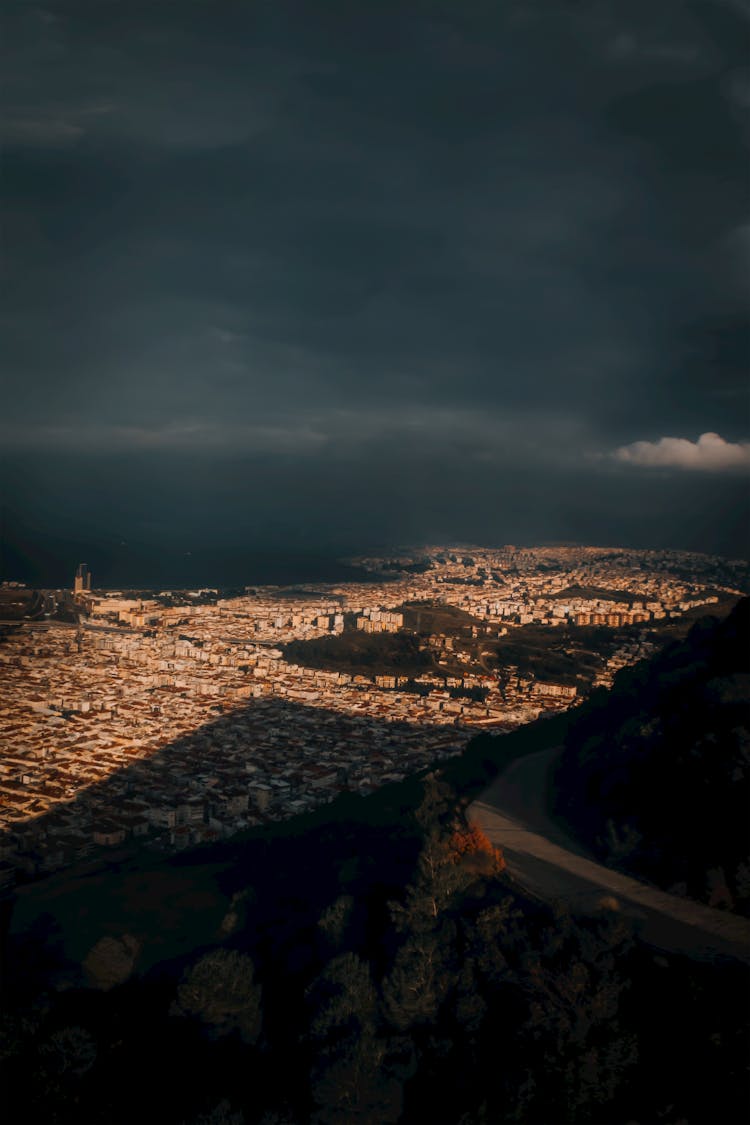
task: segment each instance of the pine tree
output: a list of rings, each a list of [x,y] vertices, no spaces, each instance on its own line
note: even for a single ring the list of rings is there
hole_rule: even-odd
[[[199,1018],[211,1038],[217,1038],[237,1031],[245,1043],[254,1044],[260,1035],[262,1018],[261,1007],[261,989],[254,981],[254,966],[249,956],[233,951],[218,949],[205,956],[187,971],[177,991],[177,996],[172,1008],[172,1014]]]
[[[325,1041],[353,1032],[361,1032],[362,1028],[372,1022],[377,1008],[377,996],[372,980],[369,964],[352,952],[347,952],[334,958],[307,990],[307,998],[314,1012],[310,1022],[310,1033],[313,1039]]]
[[[439,1009],[450,987],[449,961],[450,957],[449,932],[444,928],[440,930],[421,930],[414,933],[398,948],[391,973],[383,980],[382,989],[384,1014],[388,1022],[399,1031],[404,1031],[418,1024],[428,1024],[435,1021]]]
[[[347,952],[333,959],[307,991],[308,1000],[314,1011],[310,1024],[310,1038],[315,1048],[310,1077],[311,1093],[317,1108],[314,1120],[322,1125],[348,1125],[352,1122],[361,1122],[365,1125],[386,1125],[397,1120],[401,1111],[401,1083],[396,1067],[388,1064],[388,1044],[377,1032],[377,994],[373,984],[369,964],[353,953]]]
[[[350,923],[354,905],[354,898],[350,895],[340,895],[323,913],[318,922],[318,926],[328,945],[336,951],[340,948]]]

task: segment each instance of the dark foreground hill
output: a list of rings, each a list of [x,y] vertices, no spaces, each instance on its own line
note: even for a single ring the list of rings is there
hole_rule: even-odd
[[[140,868],[104,871],[24,891],[41,906],[34,927],[16,928],[8,939],[0,1041],[0,1096],[5,1122],[83,1125],[389,1125],[491,1125],[496,1122],[691,1125],[748,1120],[746,1049],[747,972],[735,963],[697,964],[647,949],[617,912],[604,907],[580,916],[528,898],[509,879],[501,856],[462,820],[466,796],[484,785],[493,768],[562,740],[571,717],[561,716],[496,739],[483,735],[441,774],[387,788],[365,800],[350,797],[295,823]],[[160,900],[149,914],[136,899],[157,886]],[[75,935],[86,926],[89,937],[75,956]]]
[[[709,904],[750,914],[750,599],[743,599],[725,620],[706,618],[695,625],[684,640],[667,646],[654,660],[620,672],[611,691],[592,698],[572,719],[554,780],[554,812],[599,858],[674,892],[687,894]]]

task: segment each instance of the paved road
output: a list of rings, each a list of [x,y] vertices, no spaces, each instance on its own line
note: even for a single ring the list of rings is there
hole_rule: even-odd
[[[33,629],[44,629],[58,627],[75,628],[75,622],[63,622],[55,620],[31,619],[20,619],[0,620],[0,625],[9,626],[9,625],[22,626]]]
[[[615,898],[622,913],[634,918],[642,938],[660,949],[686,953],[706,961],[724,955],[750,963],[750,921],[661,891],[611,869],[596,861],[582,846],[565,835],[545,814],[545,794],[548,774],[559,748],[530,755],[513,763],[468,809],[469,819],[481,827],[492,843],[503,848],[509,872],[523,887],[546,901],[561,900],[577,911],[596,910],[603,899]]]

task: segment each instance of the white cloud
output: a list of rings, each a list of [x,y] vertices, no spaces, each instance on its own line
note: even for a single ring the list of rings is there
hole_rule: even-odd
[[[701,435],[696,443],[684,438],[664,437],[655,442],[641,441],[617,448],[612,456],[622,463],[644,467],[673,468],[690,471],[723,472],[750,469],[750,443],[730,443],[716,433],[708,432]]]

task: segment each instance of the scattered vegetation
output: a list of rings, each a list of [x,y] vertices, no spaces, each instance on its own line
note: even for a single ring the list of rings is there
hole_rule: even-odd
[[[458,607],[449,605],[439,605],[429,601],[405,603],[398,610],[404,614],[404,627],[422,636],[441,633],[457,636],[470,635],[472,628],[483,628],[486,623]]]
[[[502,763],[568,737],[563,770],[580,770],[587,801],[627,794],[630,775],[640,791],[672,781],[660,846],[665,854],[673,809],[700,783],[720,786],[723,818],[735,816],[730,799],[746,673],[736,668],[747,620],[747,606],[726,624],[703,626],[655,664],[621,676],[611,711],[603,695],[577,712],[543,721],[501,739],[483,735],[445,769],[383,789],[366,800],[350,795],[306,818],[163,863],[177,880],[196,878],[208,862],[231,910],[232,924],[217,926],[209,943],[196,897],[196,938],[167,959],[140,969],[149,936],[142,931],[95,945],[78,978],[30,935],[8,940],[0,1039],[5,1118],[9,1123],[209,1125],[460,1125],[659,1122],[724,1123],[747,1121],[746,1008],[747,971],[740,965],[694,963],[645,948],[612,903],[583,917],[528,899],[508,877],[503,856],[462,815],[465,802]],[[647,822],[628,824],[605,811],[594,835],[635,856]],[[727,840],[706,837],[705,823],[691,855],[703,849],[704,870],[720,861]],[[685,746],[677,765],[670,755],[681,739]]]
[[[573,585],[550,595],[551,598],[558,600],[568,600],[576,598],[591,599],[597,599],[606,601],[632,604],[636,601],[642,601],[642,595],[624,590],[590,586]]]
[[[566,1123],[688,1120],[702,1122],[743,1119],[743,1023],[731,998],[740,983],[736,973],[659,958],[639,946],[626,922],[611,908],[585,919],[527,900],[507,878],[503,856],[459,813],[455,791],[434,772],[423,780],[421,801],[390,837],[351,824],[287,842],[268,871],[246,872],[256,883],[245,924],[217,945],[160,966],[105,991],[75,988],[29,992],[17,977],[8,993],[0,1037],[7,1121],[179,1125],[352,1125],[433,1125],[482,1122]],[[684,1059],[705,1051],[704,1066],[684,1072]],[[334,868],[318,879],[307,877],[336,855]]]
[[[292,641],[284,647],[284,656],[287,661],[305,666],[353,674],[375,674],[418,675],[435,666],[434,661],[429,651],[420,647],[419,638],[405,632],[370,634],[355,629],[338,635],[303,641]]]
[[[602,669],[604,659],[616,646],[622,635],[604,627],[559,627],[555,629],[537,625],[527,625],[512,630],[495,644],[496,659],[502,676],[507,675],[509,667],[516,669],[518,675],[588,689],[597,673]]]
[[[357,629],[350,614],[345,619],[345,631],[339,635],[291,642],[284,647],[284,658],[292,663],[351,674],[417,676],[430,670],[441,675],[461,675],[470,669],[451,658],[447,665],[437,666],[436,652],[426,645],[427,638],[440,633],[460,639],[462,648],[477,648],[471,644],[472,629],[483,624],[457,607],[415,603],[398,608],[404,618],[404,630],[396,633],[367,633]],[[477,670],[487,671],[478,665]]]

